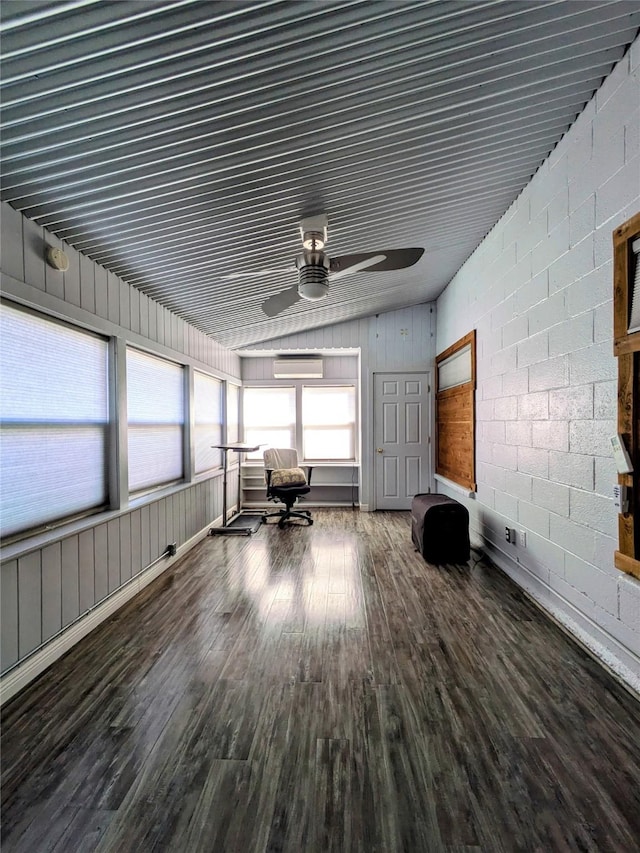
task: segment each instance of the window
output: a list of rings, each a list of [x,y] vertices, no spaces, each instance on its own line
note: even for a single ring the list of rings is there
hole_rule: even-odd
[[[261,459],[265,447],[275,447],[284,448],[295,447],[296,396],[294,387],[245,387],[243,395],[244,441],[251,444],[264,444],[258,451],[247,455],[247,459]]]
[[[134,492],[182,479],[183,474],[184,373],[181,366],[133,349],[127,349],[128,448],[129,476],[129,491]]]
[[[473,331],[436,356],[436,414],[437,432],[436,455],[436,473],[475,492],[475,331]]]
[[[0,511],[2,536],[6,537],[102,507],[108,502],[107,456],[108,452],[108,340],[8,305],[0,306],[0,439],[2,446],[0,473],[2,485]]]
[[[355,460],[356,399],[354,386],[303,386],[302,391],[302,410],[303,456],[305,460]]]
[[[619,484],[628,490],[628,511],[619,514],[619,547],[615,554],[616,567],[640,579],[640,212],[613,232],[614,279],[614,353],[618,359],[618,433],[630,456],[633,472],[618,474]]]
[[[221,466],[221,451],[214,448],[222,441],[222,381],[194,370],[194,434],[195,470],[196,474]]]

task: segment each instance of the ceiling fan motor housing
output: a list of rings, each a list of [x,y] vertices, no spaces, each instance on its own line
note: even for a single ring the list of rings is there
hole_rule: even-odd
[[[329,291],[329,283],[328,279],[330,268],[330,261],[326,254],[320,251],[305,251],[296,258],[296,265],[299,271],[298,293],[301,298],[310,301],[315,301],[326,297]]]

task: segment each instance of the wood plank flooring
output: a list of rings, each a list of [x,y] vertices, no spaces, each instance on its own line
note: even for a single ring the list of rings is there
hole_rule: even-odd
[[[640,705],[551,623],[496,569],[483,563],[443,567],[429,566],[412,548],[408,513],[361,514],[350,510],[315,511],[315,525],[284,529],[265,525],[252,537],[210,537],[6,706],[2,721],[3,853],[115,853],[165,851],[176,853],[251,853],[259,851],[359,851],[363,853],[463,851],[637,851],[640,847]]]

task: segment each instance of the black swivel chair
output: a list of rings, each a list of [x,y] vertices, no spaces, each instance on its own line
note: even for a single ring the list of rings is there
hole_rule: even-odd
[[[310,525],[314,524],[310,512],[306,510],[293,510],[296,500],[310,492],[310,485],[312,470],[311,466],[303,469],[298,466],[297,450],[293,449],[268,449],[263,454],[267,487],[267,499],[282,502],[286,507],[272,513],[265,513],[262,517],[262,521],[266,523],[268,518],[279,518],[278,526],[282,529],[286,523],[294,519],[301,519]]]

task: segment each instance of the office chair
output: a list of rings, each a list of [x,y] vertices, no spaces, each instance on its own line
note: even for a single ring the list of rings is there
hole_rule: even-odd
[[[297,450],[293,449],[268,449],[263,453],[268,500],[280,501],[285,504],[285,508],[272,513],[265,513],[262,517],[262,521],[266,522],[268,518],[279,517],[278,527],[282,529],[286,523],[295,518],[305,520],[310,525],[314,524],[310,512],[305,510],[294,510],[293,506],[300,497],[309,493],[312,470],[310,466],[304,470],[298,466]]]

